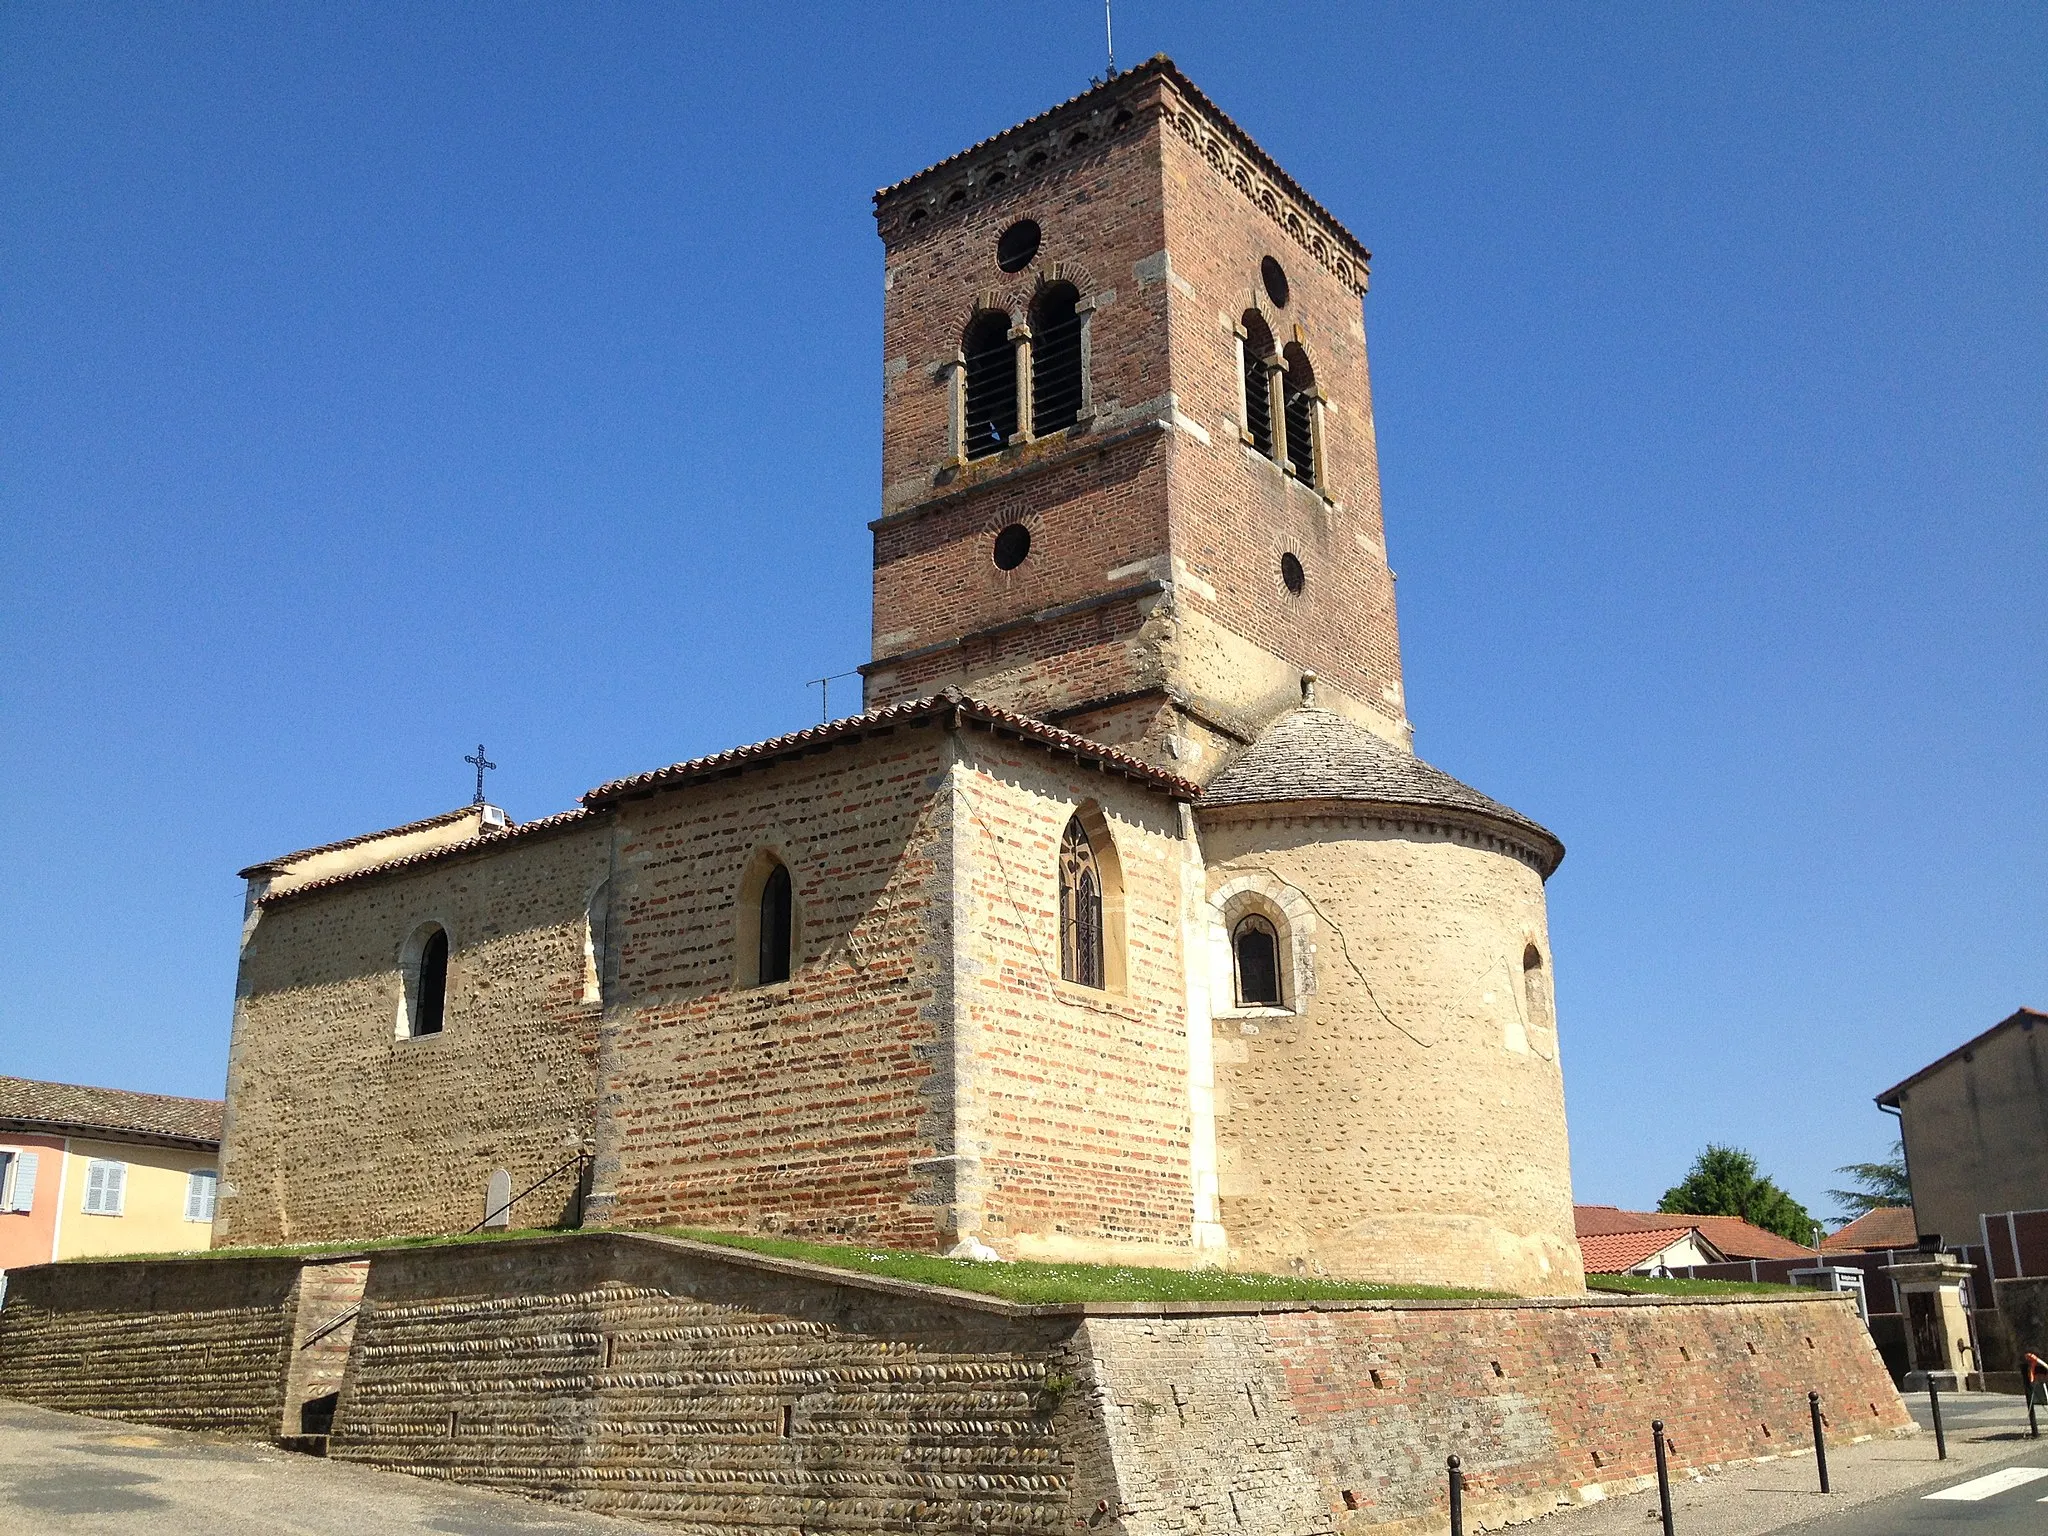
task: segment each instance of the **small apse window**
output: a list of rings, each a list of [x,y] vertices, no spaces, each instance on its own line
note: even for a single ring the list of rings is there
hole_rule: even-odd
[[[1233,938],[1238,1004],[1242,1006],[1280,1006],[1282,1002],[1278,962],[1278,938],[1272,924],[1262,916],[1252,915],[1242,919],[1235,928]]]
[[[446,986],[449,958],[449,941],[445,930],[436,927],[426,939],[419,956],[412,1033],[416,1036],[438,1034],[444,1027]]]
[[[1287,275],[1276,259],[1268,256],[1261,260],[1261,277],[1266,294],[1276,307],[1285,307],[1288,302],[1290,291]]]
[[[1300,596],[1305,589],[1305,569],[1299,558],[1290,552],[1283,554],[1280,565],[1284,585],[1291,595]]]
[[[997,256],[1000,269],[1007,273],[1016,273],[1028,266],[1038,252],[1041,242],[1040,226],[1034,220],[1024,219],[1013,224],[1003,231],[997,242]]]
[[[1013,523],[1000,530],[994,541],[993,559],[996,566],[1003,571],[1013,570],[1020,566],[1030,553],[1032,540],[1029,529],[1021,523]]]

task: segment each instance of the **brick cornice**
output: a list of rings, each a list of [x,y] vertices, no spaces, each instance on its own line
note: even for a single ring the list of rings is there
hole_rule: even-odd
[[[937,221],[972,208],[992,194],[1010,195],[1022,181],[1051,172],[1100,147],[1107,137],[1133,132],[1155,120],[1167,124],[1237,190],[1276,223],[1300,247],[1356,292],[1366,291],[1371,252],[1163,54],[998,134],[874,194],[875,215],[884,244],[891,248]]]

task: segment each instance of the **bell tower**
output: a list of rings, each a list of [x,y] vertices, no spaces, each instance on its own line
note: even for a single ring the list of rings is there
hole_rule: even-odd
[[[1361,303],[1369,254],[1163,55],[877,194],[875,211],[885,250],[883,505],[874,530],[874,658],[862,668],[870,709],[951,686],[1206,779],[1228,753],[1299,698],[1302,671],[1319,673],[1321,701],[1403,747],[1409,742],[1391,575],[1385,552]]]

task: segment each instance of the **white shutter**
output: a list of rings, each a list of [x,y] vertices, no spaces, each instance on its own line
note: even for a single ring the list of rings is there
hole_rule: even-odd
[[[32,1211],[39,1163],[38,1153],[24,1151],[14,1156],[13,1185],[8,1209],[15,1212],[27,1213]]]
[[[124,1207],[126,1164],[116,1162],[108,1164],[107,1192],[108,1196],[108,1213],[116,1215],[123,1215]]]
[[[217,1175],[214,1170],[194,1170],[189,1173],[184,1216],[186,1221],[212,1223],[215,1214]]]
[[[97,1214],[102,1212],[106,1177],[106,1164],[92,1159],[87,1166],[87,1181],[83,1209],[85,1213]]]
[[[126,1167],[124,1163],[94,1159],[88,1162],[87,1185],[84,1208],[87,1213],[117,1215],[123,1214]]]

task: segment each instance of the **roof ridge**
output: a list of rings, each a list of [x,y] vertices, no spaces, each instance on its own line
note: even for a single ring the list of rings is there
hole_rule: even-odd
[[[267,859],[238,871],[238,878],[250,878],[258,874],[269,872],[302,859],[337,851],[381,838],[421,831],[456,820],[478,808],[473,802],[449,811],[393,827],[363,833]]]

